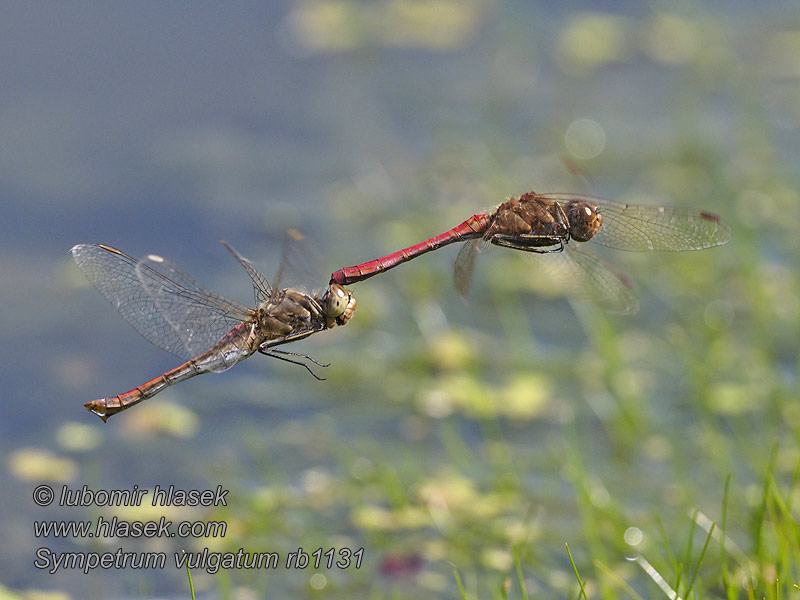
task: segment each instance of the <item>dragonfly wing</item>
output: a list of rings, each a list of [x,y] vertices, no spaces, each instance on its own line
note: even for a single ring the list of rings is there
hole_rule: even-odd
[[[259,269],[254,266],[250,260],[245,258],[241,255],[231,246],[224,240],[219,240],[233,255],[239,262],[246,271],[251,279],[254,289],[255,302],[258,305],[268,300],[272,294],[272,287],[267,278]]]
[[[282,244],[281,259],[279,267],[274,279],[274,287],[301,289],[306,290],[311,289],[317,293],[323,290],[316,287],[319,283],[326,283],[328,278],[324,277],[320,267],[323,263],[323,257],[320,253],[319,247],[296,229],[292,228],[286,231]]]
[[[672,251],[698,250],[725,244],[731,239],[731,233],[729,227],[713,214],[681,207],[661,207],[649,205],[633,205],[604,201],[598,201],[603,222],[598,232],[592,239],[596,243],[616,249],[632,251],[649,251],[653,250]]]
[[[185,360],[197,356],[216,344],[234,327],[248,318],[251,310],[217,294],[163,258],[153,255],[137,260],[109,246],[90,244],[81,244],[71,248],[72,255],[79,267],[98,291],[117,308],[123,318],[151,343]]]
[[[629,279],[622,274],[617,272],[605,261],[593,254],[574,248],[574,245],[567,245],[563,252],[550,254],[539,258],[537,262],[548,276],[571,297],[578,300],[590,302],[609,312],[624,314],[632,314],[637,312],[639,307],[637,296]]]
[[[463,244],[457,256],[454,266],[454,284],[456,289],[461,296],[466,299],[471,283],[477,256],[479,252],[478,244],[478,240],[472,240]]]
[[[149,255],[138,261],[136,268],[137,277],[163,317],[177,334],[189,355],[196,356],[216,344],[231,330],[252,315],[252,310],[214,292],[167,260],[157,255]]]

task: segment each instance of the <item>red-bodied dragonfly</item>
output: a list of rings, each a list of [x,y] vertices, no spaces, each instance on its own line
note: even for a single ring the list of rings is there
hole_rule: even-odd
[[[279,350],[277,346],[305,338],[317,332],[347,323],[355,311],[356,301],[350,292],[334,282],[321,295],[312,295],[290,288],[278,289],[278,280],[271,283],[255,266],[222,241],[248,273],[253,283],[256,308],[250,308],[215,293],[162,257],[150,254],[139,261],[110,246],[94,244],[79,244],[70,249],[74,259],[89,280],[117,309],[125,320],[151,343],[187,361],[183,364],[123,394],[90,401],[84,406],[105,421],[110,416],[151,397],[173,384],[203,373],[224,371],[256,352],[303,366],[319,379],[303,359],[320,366],[327,366],[305,355]]]
[[[638,302],[630,281],[597,257],[567,243],[592,241],[603,246],[629,251],[682,251],[703,249],[727,243],[731,236],[729,228],[715,214],[686,208],[616,203],[585,195],[560,193],[540,194],[529,192],[505,202],[489,214],[476,214],[451,230],[410,247],[377,259],[333,272],[330,281],[344,286],[364,280],[435,249],[457,242],[470,241],[459,253],[455,267],[456,288],[464,295],[468,287],[476,254],[481,242],[536,253],[559,253],[560,259],[550,270],[571,295],[593,301],[609,311],[631,313],[638,309]]]

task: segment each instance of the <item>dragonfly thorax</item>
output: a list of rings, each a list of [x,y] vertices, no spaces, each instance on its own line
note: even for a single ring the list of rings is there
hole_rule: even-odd
[[[267,301],[263,302],[257,311],[258,324],[261,334],[270,339],[283,337],[303,331],[319,331],[326,328],[326,321],[324,312],[318,301],[314,297],[299,291],[291,289],[281,289],[273,292]]]

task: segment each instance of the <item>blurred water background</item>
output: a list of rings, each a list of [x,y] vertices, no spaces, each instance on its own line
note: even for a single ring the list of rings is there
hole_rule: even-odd
[[[96,598],[189,598],[186,574],[178,569],[43,572],[32,565],[40,545],[61,551],[214,549],[289,552],[298,548],[365,547],[361,569],[194,572],[199,597],[461,597],[453,569],[473,597],[508,597],[576,595],[577,587],[564,542],[598,594],[615,595],[608,571],[646,595],[661,594],[649,575],[624,557],[642,553],[669,571],[668,548],[683,548],[698,511],[719,523],[727,477],[732,488],[727,527],[736,564],[705,563],[706,592],[749,575],[761,538],[748,517],[762,499],[766,472],[793,491],[798,471],[798,358],[800,226],[800,13],[796,2],[501,2],[494,0],[309,0],[271,3],[4,3],[0,23],[0,259],[3,403],[0,580],[8,597]],[[584,192],[625,201],[698,207],[722,215],[735,234],[728,247],[679,255],[601,253],[635,281],[643,309],[633,317],[616,317],[570,303],[539,279],[534,260],[500,249],[481,257],[468,304],[451,286],[452,247],[353,287],[360,309],[347,327],[310,338],[293,348],[330,364],[321,383],[292,365],[256,357],[223,374],[192,379],[104,425],[80,406],[91,398],[121,393],[180,363],[139,337],[86,281],[67,253],[76,242],[106,242],[136,256],[158,252],[221,293],[250,304],[250,282],[217,240],[223,237],[271,274],[279,267],[284,231],[297,227],[314,243],[320,277],[308,285],[324,286],[329,272],[420,241],[527,190]],[[30,497],[36,484],[106,489],[164,486],[230,489],[227,509],[131,511],[124,518],[220,519],[230,526],[224,540],[147,540],[35,539],[35,519],[94,519],[97,509],[37,508]],[[797,558],[774,567],[790,583],[797,580]],[[645,532],[635,549],[629,533]]]

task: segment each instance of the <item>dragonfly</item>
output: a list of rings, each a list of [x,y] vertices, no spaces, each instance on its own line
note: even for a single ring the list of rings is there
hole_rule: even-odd
[[[101,244],[78,244],[70,251],[78,266],[98,291],[117,308],[122,317],[150,342],[187,362],[123,394],[90,401],[84,406],[105,421],[111,416],[152,397],[171,385],[203,373],[224,371],[256,352],[302,366],[319,379],[306,361],[322,367],[329,366],[302,354],[280,350],[278,346],[303,339],[315,333],[346,324],[354,314],[356,303],[354,296],[340,284],[331,283],[320,295],[311,295],[292,288],[279,289],[279,277],[272,284],[254,265],[226,243],[222,241],[252,279],[256,308],[250,308],[214,292],[161,256],[150,254],[141,259],[136,259],[113,247]]]
[[[455,265],[455,281],[457,290],[465,296],[469,286],[477,253],[488,244],[534,253],[559,255],[559,260],[546,269],[571,296],[590,300],[611,312],[632,313],[638,311],[638,300],[629,279],[597,256],[570,243],[593,242],[603,246],[626,251],[684,251],[704,249],[725,244],[731,239],[730,228],[716,215],[705,211],[686,208],[649,205],[625,204],[581,194],[528,192],[518,197],[512,197],[488,214],[476,214],[450,230],[415,245],[374,260],[338,270],[331,275],[330,283],[351,285],[393,268],[426,253],[457,242],[468,242],[459,253]]]

